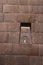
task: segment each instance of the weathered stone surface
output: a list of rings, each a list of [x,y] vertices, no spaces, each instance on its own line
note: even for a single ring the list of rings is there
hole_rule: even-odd
[[[37,43],[35,44],[40,43],[41,43],[41,39],[40,41],[41,37],[40,39],[40,33],[31,33],[32,41],[32,43]]]
[[[7,55],[5,59],[6,59],[5,62],[6,60],[5,64],[8,65],[13,65],[11,64],[16,65],[29,65],[29,57],[27,56],[23,56],[19,55],[21,56],[15,55],[16,56],[12,55],[13,56],[9,55],[10,56]]]
[[[38,14],[37,21],[40,21],[38,22],[43,23],[43,14]]]
[[[7,0],[3,0],[3,4],[7,4]]]
[[[42,58],[42,65],[43,65],[43,56]]]
[[[34,14],[26,13],[19,13],[17,16],[17,21],[22,22],[33,22],[37,21],[38,14]]]
[[[16,65],[35,65],[33,64],[37,65],[40,64],[38,65],[42,65],[43,61],[42,63],[43,60],[43,57],[36,56],[32,56],[28,57],[30,56],[18,55],[20,56],[16,55],[7,55],[3,56],[5,55],[0,55],[0,65],[13,65],[11,64]]]
[[[43,23],[37,21],[33,23],[31,23],[31,32],[39,33],[43,33]]]
[[[42,56],[43,56],[43,44],[39,44],[39,55]]]
[[[28,0],[19,0],[21,6],[22,5],[27,5],[28,4]]]
[[[9,33],[10,32],[15,32],[13,31],[19,32],[20,30],[20,23],[15,21],[14,23],[7,23]]]
[[[30,56],[30,62],[29,60],[30,64],[28,65],[42,65],[42,57],[36,56]]]
[[[30,15],[26,13],[19,13],[17,16],[17,21],[22,22],[30,22],[29,19]]]
[[[40,31],[39,22],[37,21],[33,23],[31,23],[31,32],[39,33]]]
[[[5,4],[6,2],[6,0],[0,0],[0,4]]]
[[[0,65],[5,65],[5,56],[1,55],[0,56]]]
[[[11,43],[18,44],[19,42],[19,32],[9,32],[9,43]]]
[[[41,44],[43,44],[43,33],[40,33],[40,36]]]
[[[3,19],[3,13],[0,13],[0,22],[1,22],[5,21]]]
[[[33,5],[42,5],[43,4],[43,0],[32,0],[31,3]]]
[[[0,4],[4,3],[3,2],[3,0],[0,0]]]
[[[0,24],[0,32],[7,32],[8,30],[8,28],[7,23],[3,23],[5,22],[1,23]]]
[[[15,22],[16,19],[17,21],[17,13],[8,13],[4,14],[4,21],[7,22]]]
[[[7,43],[8,41],[8,33],[6,32],[0,32],[0,43]]]
[[[3,7],[4,6],[0,5],[0,13],[4,12],[3,11]]]
[[[0,54],[12,54],[12,44],[10,43],[0,43]]]
[[[29,44],[24,44],[26,45],[22,44],[18,45],[20,44],[13,44],[13,54],[18,55],[16,54],[21,55],[31,55],[31,44],[27,45]]]
[[[34,56],[39,56],[39,44],[32,44],[32,50],[31,55]]]
[[[12,12],[16,13],[19,13],[19,5],[3,5],[3,12],[8,13],[14,13]]]
[[[31,7],[32,9],[32,13],[37,14],[42,14],[43,12],[43,6],[33,6]]]
[[[11,4],[14,5],[19,4],[19,0],[7,0],[7,4]]]
[[[0,0],[0,65],[43,65],[43,57],[42,59],[43,53],[43,0]],[[28,31],[26,30],[27,31],[23,30],[23,31],[21,37],[22,41],[24,39],[23,36],[24,35],[28,36],[28,39],[27,37],[26,40],[29,41],[30,41],[30,39],[29,39],[31,35],[31,41],[30,44],[25,43],[27,44],[20,44],[20,38],[21,30],[20,32],[21,22],[24,23],[22,22],[27,23],[28,22],[29,23],[30,21],[31,25],[31,30],[29,36],[28,35],[29,31],[28,32],[27,34],[24,34]],[[26,32],[24,33],[23,34],[24,31]]]
[[[43,23],[38,23],[39,27],[39,32],[43,33]]]
[[[36,20],[37,16],[37,15],[26,13],[5,13],[4,16],[4,21],[9,22],[14,22],[16,19],[16,21],[21,23],[22,22],[35,22],[37,19]]]
[[[19,8],[19,12],[22,13],[31,13],[31,8],[32,10],[31,6],[25,5],[20,5]]]

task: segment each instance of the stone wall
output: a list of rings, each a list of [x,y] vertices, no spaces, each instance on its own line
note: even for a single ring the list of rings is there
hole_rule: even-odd
[[[0,0],[0,65],[43,65],[43,0]],[[20,31],[21,23],[31,23],[31,42],[33,43],[24,44],[20,44]]]

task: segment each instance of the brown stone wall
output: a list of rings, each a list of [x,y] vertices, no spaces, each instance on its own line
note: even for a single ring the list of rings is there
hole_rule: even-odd
[[[0,65],[43,65],[43,0],[0,0]],[[27,44],[20,44],[20,28],[21,22],[24,23],[22,22],[27,23],[31,23],[31,43]]]

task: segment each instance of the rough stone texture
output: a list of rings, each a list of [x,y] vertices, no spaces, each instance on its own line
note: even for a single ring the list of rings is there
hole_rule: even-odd
[[[19,0],[12,0],[14,1],[10,0],[6,0],[7,2],[7,4],[16,5],[20,4],[19,3]]]
[[[14,32],[16,33],[12,32],[9,32],[9,43],[11,43],[18,44],[19,42],[19,32]]]
[[[32,0],[31,3],[33,5],[42,5],[43,4],[43,0]]]
[[[32,41],[32,43],[38,44],[41,43],[41,39],[40,35],[41,37],[40,33],[31,33]]]
[[[5,65],[5,56],[1,55],[0,56],[0,65]]]
[[[22,13],[31,13],[31,8],[32,10],[31,6],[25,5],[20,5],[19,8],[19,12]]]
[[[22,44],[18,45],[20,44],[13,44],[13,54],[14,54],[18,55],[16,54],[21,55],[31,55],[31,44],[27,45],[29,44],[24,44],[26,45]]]
[[[13,22],[15,23],[7,23],[7,27],[9,32],[19,32],[20,30],[20,23],[15,21]]]
[[[3,7],[4,6],[0,5],[0,13],[4,12],[3,11]]]
[[[29,65],[29,57],[27,56],[20,56],[22,55],[19,56],[14,55],[16,56],[13,55],[11,56],[12,55],[7,55],[3,56],[5,55],[0,55],[0,64],[3,65],[13,65],[11,64],[16,65]],[[3,60],[3,64],[2,62]]]
[[[43,0],[0,0],[0,65],[43,65]],[[23,35],[24,29],[21,36],[21,23],[31,23],[31,27],[29,24],[30,30],[29,29],[30,33],[30,34],[28,34],[29,32],[26,30],[25,35],[30,37],[27,39],[26,37],[26,40],[28,40],[28,44],[26,43],[27,44],[20,43],[20,39],[22,39],[21,42],[23,39],[23,37],[24,33]],[[27,31],[28,33],[26,33]],[[31,37],[31,41],[30,39]],[[29,42],[30,41],[32,42]]]
[[[17,13],[5,13],[4,16],[4,21],[7,22],[15,22],[17,18]]]
[[[32,48],[31,55],[34,56],[32,55],[36,56],[39,56],[39,44],[32,44]]]
[[[30,64],[28,65],[42,65],[42,58],[37,56],[31,56],[30,59]]]
[[[8,33],[6,32],[0,32],[0,43],[7,43],[8,41]]]
[[[5,54],[3,55],[7,54],[5,55],[9,54],[12,54],[12,44],[10,43],[6,44],[8,43],[0,43],[0,55],[3,54],[1,55]]]
[[[42,65],[43,65],[43,56],[42,58]]]
[[[43,43],[43,33],[40,33],[40,37],[41,39],[40,38],[42,45]]]
[[[0,13],[0,22],[3,22],[4,20],[4,18],[3,13]]]
[[[41,23],[43,23],[43,14],[38,14],[37,21]]]
[[[1,23],[0,24],[0,32],[7,32],[8,30],[8,28],[7,23],[3,23],[5,22]]]
[[[32,6],[32,13],[39,14],[41,13],[42,15],[43,11],[43,6]]]
[[[39,44],[39,55],[42,56],[43,56],[43,44]]]
[[[19,13],[19,5],[3,5],[3,12],[8,13],[14,13],[12,12],[16,13]]]

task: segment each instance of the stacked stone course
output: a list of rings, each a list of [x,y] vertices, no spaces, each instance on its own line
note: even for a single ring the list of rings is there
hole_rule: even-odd
[[[0,0],[0,65],[43,65],[43,0]],[[31,42],[33,43],[24,44],[20,44],[20,31],[21,23],[31,23]]]

